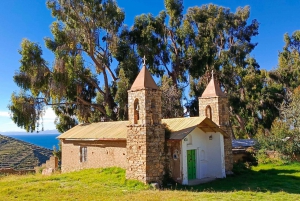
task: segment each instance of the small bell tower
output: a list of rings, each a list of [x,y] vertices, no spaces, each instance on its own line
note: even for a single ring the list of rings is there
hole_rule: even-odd
[[[199,97],[199,116],[205,116],[209,118],[217,124],[222,129],[228,134],[228,138],[224,138],[225,166],[226,171],[231,171],[233,167],[232,146],[232,131],[229,125],[229,112],[228,97],[222,91],[219,85],[215,79],[212,70],[212,77],[209,83],[203,93],[201,97]]]
[[[157,86],[146,66],[144,57],[144,65],[137,77],[128,93],[129,123],[127,130],[127,156],[128,166],[126,172],[126,178],[139,180],[145,183],[156,182],[161,182],[163,177],[164,165],[164,155],[165,133],[164,127],[161,123],[161,92]]]

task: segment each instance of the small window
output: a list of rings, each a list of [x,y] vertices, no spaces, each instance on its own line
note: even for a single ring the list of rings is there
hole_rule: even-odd
[[[139,100],[137,99],[135,99],[134,104],[134,124],[137,124],[139,119]]]
[[[86,162],[87,160],[87,147],[80,147],[80,162]]]
[[[206,117],[210,118],[211,120],[212,118],[212,114],[211,107],[208,105],[205,110]]]
[[[225,107],[226,106],[222,105],[222,113],[225,114]]]
[[[151,102],[151,110],[155,110],[156,105],[155,100],[156,99],[152,99]]]

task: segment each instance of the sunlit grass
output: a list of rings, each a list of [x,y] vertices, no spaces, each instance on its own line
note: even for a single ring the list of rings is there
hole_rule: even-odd
[[[225,179],[220,179],[209,183],[191,187],[176,185],[160,191],[151,189],[149,186],[136,181],[125,179],[125,170],[118,168],[94,169],[85,170],[64,174],[58,174],[50,176],[34,175],[12,176],[0,176],[0,200],[83,200],[244,200],[300,200],[300,163],[278,166],[272,165],[261,165],[250,170],[246,173],[241,175],[232,176]]]

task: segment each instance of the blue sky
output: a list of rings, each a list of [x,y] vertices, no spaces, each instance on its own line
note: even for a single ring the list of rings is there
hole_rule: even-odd
[[[1,40],[0,47],[0,132],[11,131],[23,131],[11,122],[7,108],[12,92],[20,90],[13,81],[13,74],[18,70],[20,57],[18,52],[22,39],[26,38],[32,41],[37,42],[43,47],[44,58],[51,64],[53,60],[53,55],[44,46],[43,38],[47,36],[51,36],[49,29],[50,24],[56,19],[51,18],[51,13],[46,7],[44,0],[10,0],[6,1],[1,1],[0,14],[0,36]],[[211,3],[230,8],[233,13],[237,7],[249,5],[251,8],[250,20],[256,19],[260,22],[259,35],[252,39],[259,44],[252,53],[262,68],[270,70],[276,68],[277,64],[278,53],[284,45],[283,38],[284,33],[292,34],[296,30],[300,30],[300,22],[299,18],[300,10],[300,0],[215,0],[211,1],[191,0],[184,0],[184,5],[185,9],[192,6],[199,6]],[[163,0],[117,0],[118,6],[124,9],[126,16],[125,23],[130,27],[133,23],[135,16],[144,13],[151,13],[156,16],[160,11],[164,9],[164,4]],[[52,110],[48,108],[44,120],[44,130],[50,130],[55,128],[54,121],[55,116]]]

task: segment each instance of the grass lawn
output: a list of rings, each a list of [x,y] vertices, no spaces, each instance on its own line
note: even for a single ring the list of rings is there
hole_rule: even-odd
[[[191,187],[175,185],[166,190],[151,190],[148,186],[138,182],[125,179],[125,170],[118,168],[96,169],[85,170],[71,173],[48,176],[36,175],[14,176],[0,176],[0,200],[8,201],[13,200],[74,200],[155,200],[236,200],[242,201],[249,200],[300,200],[300,163],[276,166],[271,164],[254,167],[250,170],[242,174],[228,177],[225,179],[220,179],[209,183]]]

